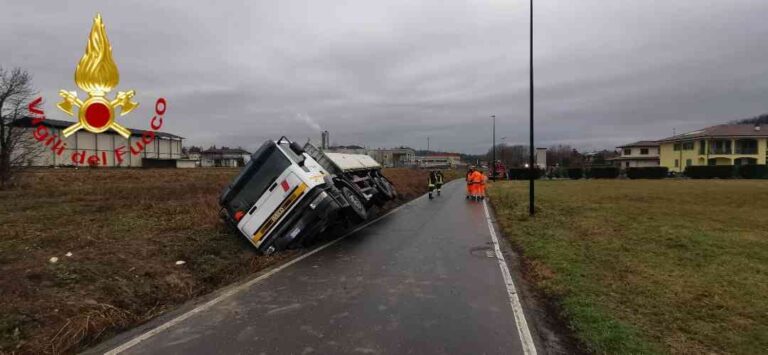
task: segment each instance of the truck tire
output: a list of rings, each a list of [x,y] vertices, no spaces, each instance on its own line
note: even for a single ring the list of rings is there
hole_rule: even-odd
[[[374,182],[379,191],[385,196],[387,200],[391,200],[395,198],[395,194],[391,184],[383,177],[375,177]]]
[[[355,213],[359,219],[363,220],[367,220],[368,214],[364,204],[360,198],[357,194],[347,187],[342,187],[341,190],[342,194],[348,202],[351,210]]]

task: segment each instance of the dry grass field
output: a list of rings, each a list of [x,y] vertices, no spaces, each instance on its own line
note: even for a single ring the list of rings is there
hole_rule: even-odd
[[[503,182],[494,184],[489,190],[498,221],[507,236],[523,256],[526,277],[562,311],[565,320],[589,352],[614,354],[625,353],[768,354],[768,182],[756,180],[582,180],[578,181],[537,181],[537,216],[528,218],[527,182]]]
[[[154,170],[103,169],[48,169],[27,171],[21,175],[21,185],[0,193],[0,353],[74,353],[115,333],[146,321],[180,304],[296,255],[302,251],[287,251],[273,257],[258,256],[245,240],[229,231],[218,221],[218,194],[238,171],[233,169]],[[426,172],[400,169],[385,169],[385,174],[393,180],[401,198],[384,208],[389,208],[426,192]],[[184,265],[175,265],[178,260],[186,261]],[[52,257],[58,258],[58,262],[50,263]]]

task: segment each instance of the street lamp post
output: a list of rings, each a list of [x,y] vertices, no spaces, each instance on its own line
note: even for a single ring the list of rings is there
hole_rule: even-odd
[[[506,170],[507,165],[505,159],[505,141],[507,137],[506,136],[501,138],[502,143],[502,147],[500,161],[501,159],[502,164],[505,168]]]
[[[495,123],[496,117],[497,116],[493,115],[491,117],[493,121],[493,137],[492,156],[492,160],[489,165],[489,166],[491,170],[491,179],[495,181],[496,179],[496,172],[495,167],[496,155],[495,134]]]
[[[534,79],[533,56],[533,0],[530,0],[530,59],[529,66],[530,64],[530,79],[529,83],[530,87],[530,133],[529,169],[529,213],[532,217],[535,213],[534,198]]]

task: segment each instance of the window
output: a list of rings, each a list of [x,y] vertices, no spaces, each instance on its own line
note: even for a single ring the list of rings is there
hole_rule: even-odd
[[[685,164],[687,164],[684,166],[690,166],[692,165],[692,161],[691,159],[687,159]]]
[[[699,154],[702,155],[706,154],[706,142],[707,141],[703,140],[698,143],[700,143],[699,150]]]
[[[740,139],[735,141],[735,154],[757,154],[758,145],[756,139]]]
[[[222,195],[221,201],[232,217],[238,211],[249,211],[260,197],[277,179],[291,164],[290,160],[283,155],[282,151],[272,142],[266,142],[253,154],[251,159],[247,165],[243,168],[243,172]]]
[[[682,150],[694,150],[694,142],[685,142],[683,143],[682,144]]]
[[[643,155],[648,155],[649,153],[649,149],[647,148],[641,148],[640,150],[640,154]]]
[[[731,148],[731,140],[713,140],[710,142],[709,153],[712,154],[731,154],[732,149]]]
[[[677,159],[675,159],[674,164],[675,167],[679,167],[679,160]]]
[[[679,143],[675,143],[673,146],[673,150],[676,151],[680,151],[681,149],[681,144]]]
[[[626,155],[631,155],[631,150],[630,148],[626,148],[623,150],[623,154]]]

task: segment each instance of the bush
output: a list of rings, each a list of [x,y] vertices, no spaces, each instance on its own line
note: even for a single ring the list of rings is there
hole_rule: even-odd
[[[619,175],[620,171],[618,167],[592,167],[587,173],[589,178],[600,179],[616,179]]]
[[[768,166],[764,165],[741,165],[738,169],[739,176],[745,179],[763,179],[768,178]]]
[[[510,168],[508,171],[508,176],[510,180],[529,180],[530,174],[531,169],[527,168]],[[539,179],[543,175],[543,171],[540,169],[533,169],[534,173],[534,179]]]
[[[665,178],[668,174],[668,167],[631,167],[626,169],[626,173],[627,177],[631,179],[660,179]]]
[[[687,166],[684,172],[684,175],[694,179],[709,179],[713,178],[728,179],[734,177],[734,165],[716,165],[714,166]]]
[[[571,179],[578,180],[576,179],[581,179],[583,176],[583,169],[581,168],[568,168],[567,171],[567,176]]]

